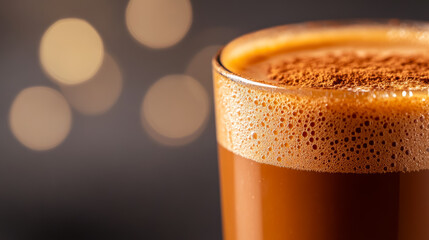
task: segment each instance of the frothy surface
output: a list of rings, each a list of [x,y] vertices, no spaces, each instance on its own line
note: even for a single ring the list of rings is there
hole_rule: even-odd
[[[427,65],[427,56],[421,50],[428,50],[429,46],[420,45],[416,48],[405,48],[406,50],[391,51],[387,54],[374,55],[374,48],[365,48],[364,55],[358,52],[341,51],[340,61],[345,61],[343,57],[354,58],[362,62],[360,66],[347,69],[351,72],[357,71],[355,80],[342,83],[336,87],[334,82],[319,81],[320,88],[349,89],[369,89],[398,90],[413,88],[417,91],[404,91],[380,92],[360,94],[353,92],[338,93],[334,90],[314,91],[308,90],[304,91],[296,90],[280,91],[252,86],[232,81],[221,74],[215,73],[216,116],[218,141],[224,147],[235,153],[258,162],[297,169],[327,172],[371,173],[416,171],[429,168],[429,108],[427,91],[418,91],[426,88],[425,72],[427,68],[420,71],[419,67]],[[236,73],[243,76],[251,74],[252,78],[264,83],[271,80],[280,85],[282,80],[271,76],[275,68],[279,71],[305,69],[310,76],[304,74],[293,82],[300,86],[308,83],[310,87],[318,82],[311,71],[314,65],[329,76],[333,74],[335,67],[321,62],[318,54],[311,56],[313,49],[305,52],[308,61],[292,64],[284,64],[297,56],[290,53],[290,59],[284,58],[288,53],[282,53],[284,57],[275,53],[258,61],[248,62],[241,66],[235,65],[233,69],[251,69]],[[377,84],[358,76],[365,75],[371,69],[382,72],[385,79],[392,74],[408,72],[414,77],[400,77],[389,83],[380,80]],[[375,61],[389,62],[391,64],[368,64],[358,56]],[[356,41],[367,32],[357,32],[357,36],[349,36]],[[337,60],[334,52],[323,51]],[[271,66],[271,73],[265,68],[260,66]],[[411,66],[407,58],[413,58]],[[396,59],[390,62],[389,58]]]

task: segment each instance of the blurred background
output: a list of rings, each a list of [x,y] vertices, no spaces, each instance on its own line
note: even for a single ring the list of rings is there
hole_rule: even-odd
[[[208,1],[186,0],[0,0],[0,239],[62,240],[73,239],[173,239],[202,240],[221,239],[221,227],[216,146],[210,59],[222,45],[235,37],[247,32],[275,25],[323,19],[374,18],[396,18],[420,20],[428,20],[429,1],[392,1],[370,0],[349,1],[333,0],[324,1],[312,0],[289,1],[279,0],[251,1],[228,0]]]

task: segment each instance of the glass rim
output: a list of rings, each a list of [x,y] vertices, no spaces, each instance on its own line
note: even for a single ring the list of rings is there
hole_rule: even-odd
[[[296,86],[287,86],[273,85],[256,81],[248,77],[245,77],[228,69],[221,61],[221,57],[225,47],[231,42],[244,37],[252,37],[252,35],[263,34],[280,30],[285,31],[320,29],[331,29],[335,27],[344,27],[356,25],[365,26],[378,26],[402,28],[419,30],[429,34],[429,22],[410,20],[386,19],[352,19],[350,20],[331,20],[311,21],[299,23],[286,24],[262,29],[242,35],[232,40],[222,47],[212,59],[213,70],[224,77],[238,84],[257,88],[261,90],[279,92],[288,94],[303,95],[316,95],[336,97],[364,96],[379,97],[414,96],[414,94],[429,95],[429,86],[421,89],[416,89],[386,90],[382,89],[368,90],[342,89],[320,88]]]

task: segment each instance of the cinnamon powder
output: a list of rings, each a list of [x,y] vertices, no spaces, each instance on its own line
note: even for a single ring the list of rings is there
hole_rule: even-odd
[[[388,55],[378,55],[374,54],[360,55],[354,52],[343,52],[339,54],[329,53],[319,56],[299,56],[287,58],[274,64],[269,65],[267,72],[268,78],[267,83],[279,85],[309,87],[314,88],[339,89],[372,90],[406,90],[424,89],[429,87],[429,56],[421,54],[407,55],[392,54]]]

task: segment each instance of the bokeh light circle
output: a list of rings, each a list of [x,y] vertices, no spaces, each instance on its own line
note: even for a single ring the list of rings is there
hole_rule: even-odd
[[[152,137],[157,141],[166,145],[183,145],[192,141],[201,133],[207,121],[209,114],[209,102],[207,93],[200,83],[191,77],[186,75],[168,75],[155,82],[150,88],[144,97],[141,109],[141,117],[145,128]]]
[[[80,84],[72,85],[60,85],[61,90],[68,101],[74,109],[85,115],[99,115],[104,113],[110,109],[117,101],[122,91],[123,83],[122,75],[119,67],[115,60],[107,53],[106,53],[101,67],[94,77]]]
[[[198,80],[204,86],[211,96],[213,95],[213,84],[212,67],[211,60],[220,49],[222,45],[211,45],[206,47],[201,50],[192,58],[187,67],[185,73],[186,74]]]
[[[41,86],[37,86],[24,89],[17,95],[12,104],[9,115],[9,122],[12,133],[17,138],[19,142],[30,149],[40,151],[54,148],[64,141],[70,131],[72,122],[72,115],[70,107],[64,97],[57,91],[51,88]]]
[[[126,10],[126,24],[129,31],[134,38],[139,42],[148,47],[157,49],[170,47],[182,40],[189,30],[192,23],[192,6],[190,0],[130,0]]]
[[[98,33],[87,21],[76,18],[66,18],[57,21],[48,28],[41,39],[39,54],[41,64],[46,73],[52,78],[57,81],[64,84],[77,84],[86,81],[96,74],[102,63],[104,55],[104,48],[102,39]]]

